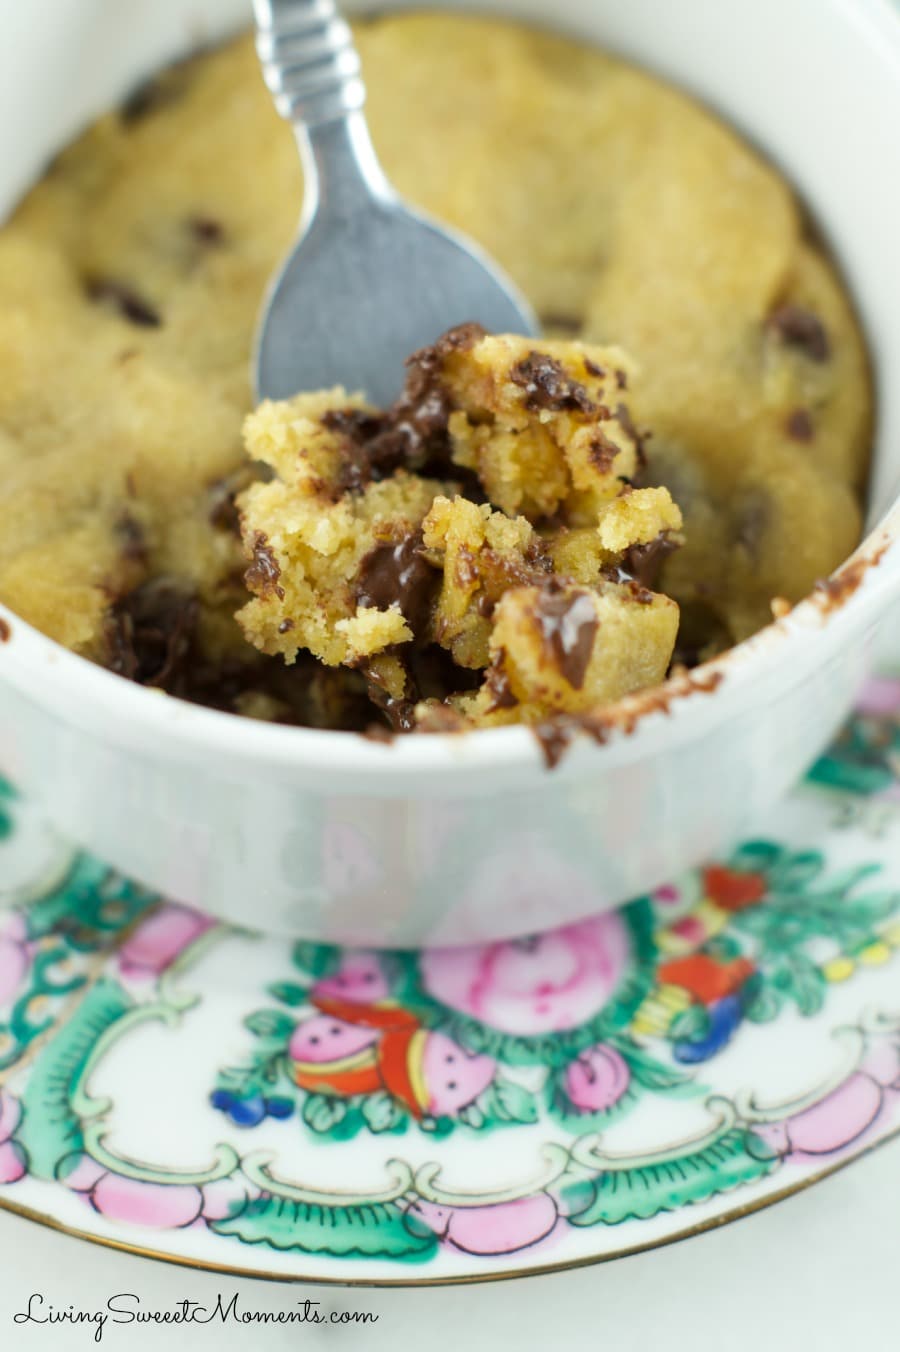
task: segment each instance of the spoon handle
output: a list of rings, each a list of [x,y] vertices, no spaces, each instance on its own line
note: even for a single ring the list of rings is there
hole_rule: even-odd
[[[366,97],[360,61],[349,25],[340,17],[334,0],[253,0],[257,27],[257,49],[267,85],[274,98],[278,112],[301,133],[344,118],[364,108]]]

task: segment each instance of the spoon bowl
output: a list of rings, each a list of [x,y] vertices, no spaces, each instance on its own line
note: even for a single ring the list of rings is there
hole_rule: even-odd
[[[473,243],[404,205],[379,166],[363,113],[365,92],[351,30],[337,15],[333,0],[255,0],[259,52],[267,84],[282,115],[294,126],[304,167],[305,198],[298,242],[273,284],[264,312],[256,356],[255,383],[259,399],[281,399],[303,391],[340,385],[365,393],[375,404],[388,405],[398,394],[405,357],[457,324],[474,321],[493,332],[537,333],[537,322],[526,301],[496,266]]]

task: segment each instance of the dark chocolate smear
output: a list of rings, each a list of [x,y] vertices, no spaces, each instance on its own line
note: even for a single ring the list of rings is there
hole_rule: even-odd
[[[139,327],[157,328],[162,325],[161,316],[153,306],[129,286],[112,278],[100,277],[91,277],[85,281],[85,293],[93,303],[105,305],[117,312],[120,317]]]
[[[0,616],[0,642],[6,643],[11,639],[12,633],[11,628],[7,621]]]
[[[510,373],[511,381],[526,392],[526,407],[532,411],[580,411],[586,413],[596,413],[597,409],[584,385],[572,379],[559,361],[539,352],[532,352],[515,366]]]
[[[356,587],[356,600],[359,605],[385,610],[396,603],[415,634],[420,637],[428,626],[440,577],[424,556],[421,532],[415,531],[398,540],[376,546],[362,561]]]
[[[825,363],[831,355],[831,345],[828,333],[822,321],[811,311],[799,305],[790,303],[781,306],[770,314],[767,325],[784,343],[801,351],[814,362]]]
[[[598,628],[598,621],[590,593],[583,591],[571,592],[555,581],[546,585],[540,593],[535,608],[535,616],[540,628],[544,645],[563,677],[573,689],[579,690],[583,687]]]

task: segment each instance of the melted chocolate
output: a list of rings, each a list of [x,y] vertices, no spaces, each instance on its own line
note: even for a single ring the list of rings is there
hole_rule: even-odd
[[[423,555],[421,531],[404,536],[401,540],[376,546],[362,561],[356,587],[356,600],[359,605],[385,610],[396,603],[415,634],[421,637],[428,625],[440,576]]]
[[[493,712],[516,707],[519,702],[512,690],[507,672],[504,665],[505,655],[502,651],[487,672],[486,685],[491,697],[489,712]]]
[[[157,328],[162,325],[162,319],[158,311],[147,301],[129,286],[114,279],[103,277],[88,278],[85,284],[86,295],[94,303],[106,305],[116,311],[120,317],[138,327]]]
[[[12,631],[10,626],[6,620],[0,617],[0,642],[5,643],[11,640],[12,635]]]
[[[144,584],[111,606],[106,622],[107,666],[116,673],[145,686],[173,691],[179,687],[195,656],[195,639],[199,605],[195,597],[172,582],[157,579]]]
[[[470,348],[486,334],[477,324],[466,324],[451,330],[435,344],[414,354],[407,362],[408,373],[404,391],[392,407],[383,414],[374,414],[356,409],[337,410],[325,415],[323,424],[345,436],[343,472],[339,480],[342,491],[362,491],[368,483],[382,480],[402,467],[428,477],[445,477],[448,473],[464,482],[474,500],[482,500],[483,493],[476,477],[452,465],[452,450],[447,429],[452,407],[440,379],[444,360],[451,352]]]
[[[551,582],[542,589],[535,607],[535,616],[541,631],[544,646],[563,677],[572,688],[577,690],[583,687],[599,624],[590,594],[583,591],[567,593],[559,583]]]
[[[645,544],[631,546],[623,557],[617,580],[631,580],[651,592],[656,588],[660,572],[665,560],[680,546],[664,532],[654,540]]]
[[[510,376],[512,382],[526,392],[526,407],[532,411],[552,411],[557,412],[578,410],[585,413],[597,412],[597,407],[591,399],[585,386],[570,377],[560,362],[544,354],[532,352],[512,369]]]
[[[769,316],[768,326],[784,343],[801,351],[811,360],[820,364],[824,363],[831,357],[831,345],[828,333],[822,321],[811,311],[799,305],[791,303],[780,306]]]
[[[267,538],[263,532],[256,531],[252,546],[252,560],[244,575],[244,580],[248,588],[261,598],[268,601],[274,595],[283,601],[285,594],[284,589],[279,584],[281,571]]]

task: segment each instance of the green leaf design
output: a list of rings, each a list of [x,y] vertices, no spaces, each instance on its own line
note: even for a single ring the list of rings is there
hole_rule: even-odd
[[[276,999],[292,1008],[304,1005],[308,1002],[309,996],[308,988],[293,983],[285,982],[283,983],[276,983],[268,987],[268,992]]]
[[[402,1207],[397,1202],[339,1206],[315,1205],[267,1195],[253,1200],[236,1216],[210,1223],[210,1229],[216,1233],[234,1237],[247,1244],[264,1244],[276,1250],[294,1250],[343,1258],[379,1258],[417,1262],[427,1261],[436,1251],[437,1239],[425,1226],[408,1227]]]
[[[472,1102],[458,1111],[458,1119],[474,1130],[480,1130],[489,1123],[485,1111],[477,1102]]]
[[[380,1091],[364,1098],[361,1105],[362,1115],[371,1132],[378,1134],[383,1132],[395,1130],[406,1123],[406,1116],[396,1101],[386,1092]]]
[[[281,1042],[289,1039],[295,1028],[295,1020],[281,1010],[258,1010],[244,1019],[244,1025],[250,1032],[259,1037],[276,1042]]]
[[[614,1225],[629,1219],[645,1219],[695,1203],[700,1202],[767,1175],[778,1161],[763,1141],[740,1128],[733,1128],[703,1150],[663,1163],[622,1170],[610,1170],[600,1174],[593,1184],[593,1194],[587,1205],[583,1206],[585,1192],[583,1180],[564,1190],[565,1208],[583,1208],[569,1213],[570,1224],[582,1227],[603,1224]]]
[[[667,1036],[673,1042],[701,1042],[709,1035],[710,1021],[708,1010],[700,1004],[692,1004],[675,1016],[669,1028]]]
[[[819,969],[811,960],[802,955],[798,955],[792,965],[792,995],[800,1014],[805,1017],[811,1017],[820,1011],[825,1001],[826,981]]]
[[[537,1105],[533,1094],[526,1089],[512,1081],[496,1076],[494,1080],[480,1098],[481,1104],[489,1115],[502,1122],[527,1124],[536,1122],[538,1117]]]
[[[303,1121],[316,1133],[325,1134],[331,1131],[343,1121],[347,1114],[348,1108],[347,1101],[333,1096],[313,1093],[308,1095],[303,1105],[302,1114]]]
[[[292,960],[295,967],[314,981],[332,973],[339,966],[341,959],[341,949],[331,945],[317,944],[306,941],[299,941],[294,946],[292,952]]]
[[[133,1003],[118,984],[108,979],[101,979],[88,993],[83,1002],[36,1059],[23,1099],[23,1122],[16,1136],[28,1151],[32,1173],[45,1178],[54,1178],[56,1165],[64,1156],[82,1148],[81,1123],[71,1107],[70,1100],[95,1045],[102,1034],[132,1008]]]
[[[612,1044],[628,1063],[632,1081],[643,1088],[653,1092],[680,1093],[694,1094],[698,1091],[691,1076],[687,1075],[682,1071],[664,1064],[646,1052],[630,1039],[618,1038],[612,1040]]]

